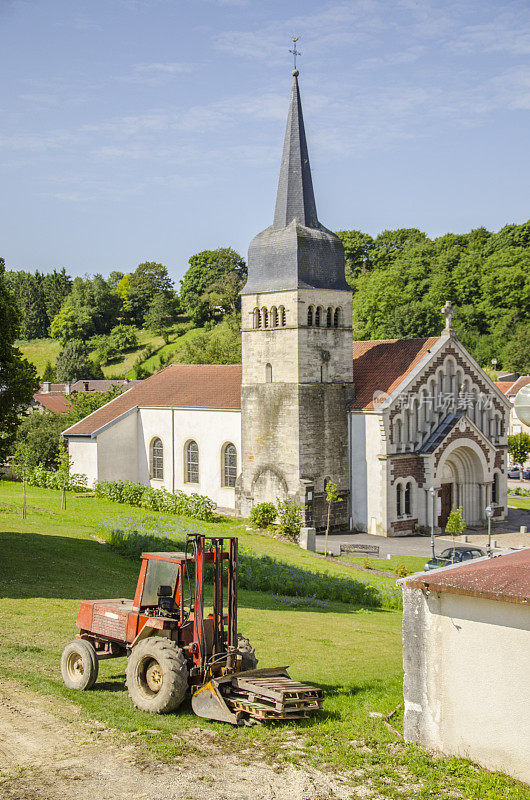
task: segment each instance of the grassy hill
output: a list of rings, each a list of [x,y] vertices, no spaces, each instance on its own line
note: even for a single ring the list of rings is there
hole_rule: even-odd
[[[118,378],[133,377],[133,365],[144,352],[146,348],[151,348],[151,353],[145,358],[141,358],[141,364],[150,372],[154,372],[161,368],[160,357],[164,359],[167,364],[185,343],[199,334],[202,329],[194,328],[180,336],[177,335],[178,326],[174,326],[170,335],[170,342],[166,345],[162,337],[157,336],[146,330],[137,328],[138,347],[129,350],[102,367],[105,378]],[[17,345],[28,360],[35,365],[38,374],[42,376],[47,362],[54,365],[61,347],[61,343],[54,339],[18,340]],[[89,354],[92,359],[95,354],[92,350]]]

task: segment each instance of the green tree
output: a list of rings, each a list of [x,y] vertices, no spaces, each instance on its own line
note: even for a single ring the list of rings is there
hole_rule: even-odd
[[[528,456],[530,453],[530,435],[526,433],[522,432],[520,433],[508,436],[508,451],[516,464],[524,465]]]
[[[156,335],[163,335],[169,326],[174,323],[176,318],[175,303],[174,299],[161,292],[157,292],[152,299],[146,312],[144,321],[145,327],[151,331]]]
[[[54,271],[42,276],[42,289],[48,322],[48,328],[53,319],[60,310],[62,304],[71,291],[72,284],[72,280],[63,267],[61,271],[54,270]]]
[[[183,308],[195,323],[199,325],[212,318],[217,308],[221,309],[222,313],[233,313],[238,307],[238,294],[246,278],[247,272],[246,264],[240,255],[231,248],[219,248],[215,250],[203,251],[190,257],[189,262],[189,267],[181,282],[180,299]]]
[[[330,526],[331,512],[332,505],[336,503],[342,502],[338,490],[337,484],[329,480],[326,484],[325,488],[326,498],[326,502],[328,507],[327,518],[324,553],[327,555],[327,545]]]
[[[46,469],[57,470],[59,455],[59,447],[61,439],[61,433],[67,426],[64,415],[47,411],[41,413],[34,412],[27,415],[18,428],[15,445],[15,457],[19,458],[18,454],[26,452],[31,453],[31,458],[26,466],[33,467],[41,463]]]
[[[145,314],[152,300],[156,294],[161,293],[169,298],[175,296],[173,284],[164,265],[154,262],[146,262],[139,265],[131,275],[127,292],[127,301],[132,319],[139,326],[143,326]]]
[[[5,277],[8,289],[15,299],[20,316],[19,336],[24,339],[42,338],[47,336],[48,320],[42,287],[42,277],[38,271],[34,274],[22,271],[7,272]]]
[[[344,247],[345,257],[346,277],[347,281],[354,285],[354,281],[358,276],[371,270],[373,265],[372,259],[374,246],[374,241],[371,236],[360,231],[354,230],[349,231],[337,231],[336,233],[341,239]]]
[[[50,328],[50,333],[52,337],[58,340],[64,345],[68,342],[73,340],[86,338],[93,329],[93,323],[87,309],[77,309],[72,305],[68,303],[63,305],[57,315],[53,318]]]
[[[12,447],[17,428],[36,391],[40,387],[34,366],[23,358],[19,349],[14,344],[19,334],[20,319],[15,300],[8,290],[4,279],[5,273],[5,261],[0,258],[0,316],[1,324],[0,347],[0,460],[3,460]]]
[[[109,335],[110,339],[117,350],[117,351],[121,352],[137,348],[138,344],[137,332],[133,326],[120,324],[112,328]]]
[[[208,331],[197,332],[193,337],[186,340],[175,356],[175,362],[186,364],[226,364],[241,363],[241,338],[239,327],[238,318],[230,317]]]
[[[504,368],[523,374],[530,374],[530,323],[524,323],[517,326],[515,330],[503,351],[502,362]]]
[[[453,545],[453,563],[455,557],[456,537],[462,535],[466,528],[466,522],[463,516],[463,510],[461,507],[457,508],[453,506],[448,518],[446,525],[445,532],[451,534]]]
[[[64,422],[64,430],[90,414],[116,397],[121,394],[122,389],[118,386],[112,386],[107,392],[78,392],[69,396],[69,404],[66,413],[60,416]]]
[[[50,362],[49,359],[46,363],[44,371],[42,377],[42,381],[50,382],[54,382],[56,380],[55,371]]]
[[[93,369],[93,365],[88,356],[87,348],[85,342],[80,339],[72,339],[66,343],[58,355],[56,363],[56,372],[57,380],[62,382],[75,381],[84,378],[92,378]]]

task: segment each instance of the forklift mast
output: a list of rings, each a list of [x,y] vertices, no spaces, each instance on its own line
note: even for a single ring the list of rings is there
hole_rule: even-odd
[[[237,645],[237,568],[238,540],[234,537],[210,537],[200,534],[187,537],[186,550],[191,542],[195,569],[194,590],[193,639],[197,646],[193,655],[194,664],[204,673],[218,660],[226,660],[226,669],[235,669]],[[208,563],[213,565],[213,645],[212,656],[208,659],[204,627],[204,615],[205,567]],[[225,624],[223,582],[223,562],[227,562],[227,610],[225,635]],[[183,587],[183,575],[180,582]],[[224,543],[228,542],[227,550]]]

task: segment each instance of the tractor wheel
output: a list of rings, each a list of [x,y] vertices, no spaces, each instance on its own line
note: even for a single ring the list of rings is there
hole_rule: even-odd
[[[257,668],[258,660],[255,654],[255,650],[251,645],[249,639],[238,633],[238,642],[237,653],[242,656],[242,670],[246,671],[255,669]]]
[[[128,660],[126,672],[126,683],[129,694],[135,706],[141,710],[151,713],[167,713],[175,710],[181,705],[188,688],[188,669],[186,659],[182,651],[175,642],[163,637],[150,637],[141,641],[133,648]]]
[[[67,688],[81,690],[87,690],[92,688],[97,680],[99,665],[96,652],[91,642],[81,639],[77,639],[67,644],[64,649],[61,658],[61,673],[63,681]]]

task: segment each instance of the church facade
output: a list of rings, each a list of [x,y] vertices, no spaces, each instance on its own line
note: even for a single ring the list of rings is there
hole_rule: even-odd
[[[66,431],[73,472],[87,475],[89,484],[102,479],[129,479],[173,491],[195,492],[209,496],[220,506],[246,517],[257,502],[293,499],[304,511],[306,524],[322,529],[326,520],[325,485],[330,480],[337,484],[342,502],[333,505],[333,527],[360,530],[384,536],[406,535],[432,524],[443,527],[452,505],[461,505],[467,522],[476,526],[484,520],[486,505],[494,502],[497,518],[506,516],[506,455],[509,402],[458,341],[451,327],[452,306],[445,304],[446,327],[441,336],[424,339],[354,342],[352,332],[352,294],[344,274],[344,254],[341,240],[318,221],[298,84],[295,70],[273,224],[253,239],[249,249],[247,282],[242,291],[242,365],[172,365],[135,386]]]

